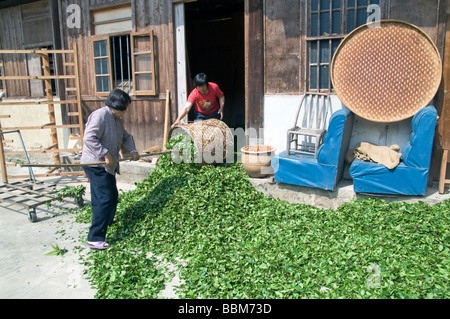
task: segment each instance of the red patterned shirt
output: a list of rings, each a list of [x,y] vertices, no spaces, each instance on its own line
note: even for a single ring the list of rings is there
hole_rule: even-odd
[[[194,105],[196,111],[206,115],[211,115],[219,109],[219,103],[218,99],[222,97],[224,94],[220,89],[218,85],[212,82],[208,82],[208,94],[204,95],[199,92],[196,87],[190,94],[187,101]]]

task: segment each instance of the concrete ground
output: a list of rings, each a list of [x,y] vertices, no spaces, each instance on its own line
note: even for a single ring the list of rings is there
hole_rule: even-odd
[[[96,293],[90,286],[81,257],[87,253],[85,240],[89,225],[74,222],[75,214],[67,213],[66,209],[76,207],[72,201],[54,205],[50,209],[43,205],[39,206],[37,210],[38,221],[33,223],[29,222],[26,209],[16,204],[0,203],[0,298],[5,299],[13,298],[18,299],[92,299]],[[354,194],[350,181],[342,181],[335,192],[325,191],[283,184],[271,183],[269,179],[250,179],[255,187],[269,196],[276,197],[291,202],[302,202],[326,208],[335,208],[355,198],[363,198],[367,196]],[[126,191],[132,189],[135,183],[145,178],[154,166],[148,163],[129,163],[125,162],[121,164],[122,174],[118,176],[118,187]],[[450,198],[450,194],[438,194],[436,182],[433,186],[429,187],[426,195],[417,197],[382,197],[389,201],[395,200],[413,202],[422,201],[432,204]],[[71,177],[43,178],[38,180],[56,180],[60,186],[82,184],[87,186],[85,201],[90,202],[89,185],[86,178],[81,176]],[[176,298],[172,286],[179,284],[179,279],[175,276],[160,296],[168,298]],[[55,244],[67,251],[63,256],[47,255]],[[40,172],[34,168],[35,175]]]
[[[44,204],[37,208],[38,221],[32,223],[28,221],[27,209],[15,204],[0,203],[0,298],[9,299],[45,299],[94,298],[95,290],[91,289],[85,274],[85,268],[81,262],[81,256],[88,250],[84,248],[85,243],[80,242],[80,236],[87,233],[88,225],[81,224],[74,222],[75,214],[60,212],[65,208],[72,208],[77,207],[72,203],[65,203],[49,208]],[[45,255],[54,250],[51,246],[57,244],[59,248],[68,250],[63,256]],[[87,182],[79,180],[74,182],[83,184]]]

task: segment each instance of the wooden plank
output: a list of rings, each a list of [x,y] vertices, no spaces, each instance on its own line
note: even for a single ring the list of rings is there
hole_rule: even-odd
[[[33,175],[37,178],[40,177],[62,176],[69,176],[84,175],[84,171],[79,171],[75,172],[63,172],[59,173],[43,174],[37,174]],[[21,179],[26,178],[29,176],[27,175],[8,175],[9,179]]]
[[[24,42],[25,47],[37,47],[45,45],[47,43],[53,43],[53,33],[52,22],[50,13],[49,0],[42,0],[37,3],[26,4],[21,6],[23,34]]]
[[[73,148],[71,149],[60,149],[40,150],[27,150],[27,153],[30,154],[38,154],[49,153],[53,153],[74,152],[78,152],[83,150],[80,148]],[[7,151],[9,152],[4,152],[5,155],[12,155],[23,154],[23,151]]]
[[[164,118],[164,128],[163,141],[163,145],[162,149],[165,150],[165,146],[167,142],[168,138],[168,131],[170,127],[169,119],[170,115],[170,92],[167,88],[166,93],[165,113]]]
[[[42,80],[61,79],[75,79],[75,75],[45,75],[41,76],[27,75],[19,75],[15,76],[0,76],[0,80]]]
[[[78,124],[72,124],[56,125],[52,125],[54,124],[50,125],[33,126],[13,127],[6,127],[2,129],[5,130],[26,130],[45,129],[64,128],[77,128],[79,127]]]
[[[0,50],[0,54],[26,54],[30,53],[35,54],[44,54],[49,53],[53,54],[62,53],[73,53],[73,50],[23,50],[25,49],[21,50],[20,49],[18,50]]]
[[[55,104],[74,104],[78,102],[77,100],[64,100],[44,101],[30,101],[26,100],[28,101],[6,101],[0,102],[0,106],[3,105],[36,105]]]
[[[6,193],[4,194],[0,194],[0,201],[5,201],[16,196],[15,194],[10,194]]]
[[[300,94],[300,82],[299,78],[301,71],[304,67],[300,62],[301,43],[300,39],[301,31],[300,9],[298,0],[286,0],[281,2],[277,0],[265,0],[265,16],[264,20],[265,34],[264,42],[265,52],[264,64],[265,87],[265,94]]]
[[[178,114],[181,114],[187,100],[187,86],[186,63],[186,55],[185,30],[184,3],[178,3],[174,5],[175,22],[176,54],[176,62],[177,84],[177,104]],[[183,123],[187,123],[187,116],[179,122]]]
[[[264,0],[245,0],[245,86],[245,115],[246,129],[253,128],[258,129],[263,127],[263,108],[264,84],[264,21],[263,8]]]
[[[27,62],[28,75],[33,76],[41,76],[42,74],[42,68],[41,59],[39,56],[32,54],[26,54]],[[41,80],[37,79],[32,79],[34,80],[29,80],[30,90],[30,96],[33,97],[42,97],[44,90],[43,82]]]
[[[445,185],[450,182],[450,180],[446,179],[447,168],[448,160],[448,154],[449,150],[448,149],[444,149],[443,152],[441,164],[439,182],[439,193],[442,194],[443,194],[445,189]]]
[[[38,189],[33,190],[23,187],[10,184],[6,184],[6,187],[18,190],[20,190],[26,193],[26,195],[32,196],[36,196],[47,197],[47,199],[43,199],[46,201],[58,198],[57,196],[50,195],[50,193],[56,193],[59,191],[51,189],[48,193],[49,189],[45,187]]]
[[[443,77],[444,95],[444,99],[439,121],[438,126],[438,141],[440,146],[445,149],[450,149],[450,11],[447,15],[444,58],[443,61]]]
[[[443,68],[444,99],[440,116],[439,123],[438,121],[437,138],[438,142],[443,151],[440,165],[439,184],[439,193],[444,194],[445,185],[449,183],[446,177],[448,162],[448,152],[450,149],[450,81],[450,2],[448,5],[446,20],[445,45]]]
[[[22,16],[20,6],[16,6],[0,10],[0,28],[2,35],[0,38],[0,48],[8,48],[14,50],[19,50],[23,49],[23,39]],[[26,75],[26,61],[25,54],[6,55],[2,54],[4,50],[0,51],[4,65],[4,74],[8,75]],[[24,81],[8,80],[10,81],[6,81],[6,86],[8,90],[8,96],[27,96],[29,93],[29,83]]]
[[[82,111],[81,99],[80,80],[79,71],[78,50],[78,46],[76,42],[73,45],[73,54],[74,64],[75,80],[75,84],[77,100],[78,126],[81,144],[81,147],[83,147],[84,127]]]
[[[2,176],[2,179],[3,183],[8,183],[7,174],[6,162],[5,157],[3,141],[4,139],[4,134],[0,134],[0,141],[2,141],[0,144],[0,164]],[[0,131],[1,129],[1,122],[0,124]]]
[[[53,102],[52,84],[50,79],[46,79],[44,82],[47,101],[49,102]],[[44,76],[50,76],[50,61],[48,53],[44,54],[46,55],[42,55],[42,62],[43,66]],[[56,123],[55,112],[54,106],[52,103],[48,103],[48,109],[49,121],[52,123]],[[58,149],[58,143],[57,128],[51,128],[51,132],[50,134],[52,141],[53,148]],[[54,152],[53,156],[55,164],[60,164],[60,159],[59,152]]]

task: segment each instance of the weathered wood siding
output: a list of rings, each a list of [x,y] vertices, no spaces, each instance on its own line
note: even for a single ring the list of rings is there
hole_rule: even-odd
[[[18,50],[23,49],[23,35],[21,13],[20,7],[13,7],[0,10],[0,48],[5,49]],[[4,66],[5,75],[27,75],[27,69],[26,58],[24,54],[18,54],[16,55],[3,55],[2,58]],[[29,90],[28,81],[11,80],[9,81],[5,81],[9,96],[29,96]]]
[[[298,94],[304,90],[304,80],[302,71],[304,63],[304,35],[302,22],[304,18],[301,13],[304,12],[304,1],[292,0],[281,1],[273,0],[265,0],[265,29],[264,50],[265,54],[264,59],[265,70],[264,74],[265,94]]]
[[[140,151],[155,145],[162,147],[163,141],[166,89],[170,90],[172,120],[176,117],[175,100],[176,79],[174,79],[174,55],[173,42],[171,1],[163,0],[135,0],[130,1],[94,0],[86,1],[62,0],[60,6],[61,32],[65,48],[72,48],[73,42],[77,42],[79,51],[79,64],[80,84],[83,103],[84,120],[86,121],[89,114],[97,108],[104,106],[105,97],[95,95],[95,84],[92,45],[92,40],[90,24],[90,11],[131,2],[133,18],[133,32],[154,32],[155,46],[156,89],[157,93],[155,96],[132,96],[132,102],[125,116],[126,129],[133,135],[137,146]],[[68,28],[66,21],[68,15],[67,7],[71,4],[78,4],[81,9],[81,28]]]

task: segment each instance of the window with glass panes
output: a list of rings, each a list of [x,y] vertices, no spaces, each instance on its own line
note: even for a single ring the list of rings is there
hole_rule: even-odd
[[[132,15],[131,4],[127,4],[116,7],[94,10],[91,12],[92,20],[92,29],[95,35],[92,39],[96,95],[108,95],[113,88],[119,88],[130,94],[139,95],[156,95],[155,65],[154,56],[154,42],[153,31],[137,33],[132,31]]]
[[[367,23],[367,19],[373,13],[368,10],[369,5],[380,5],[381,0],[307,0],[308,4],[307,9],[308,24],[306,42],[307,40],[307,85],[308,91],[332,91],[332,86],[330,76],[330,65],[333,55],[343,38],[354,29]]]

